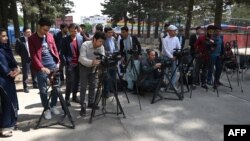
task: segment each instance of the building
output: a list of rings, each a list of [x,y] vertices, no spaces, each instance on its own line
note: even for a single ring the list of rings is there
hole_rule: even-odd
[[[97,15],[93,15],[95,16],[88,16],[90,17],[82,16],[81,19],[80,23],[88,23],[92,25],[95,25],[100,23],[101,24],[106,25],[109,20],[110,22],[110,18],[108,17]]]

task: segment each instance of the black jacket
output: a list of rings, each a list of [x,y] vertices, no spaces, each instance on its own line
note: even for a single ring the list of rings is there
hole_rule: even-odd
[[[28,53],[26,42],[25,37],[22,37],[16,40],[16,44],[15,49],[17,54],[20,55],[21,59],[21,62],[24,63],[28,63],[32,60],[31,59]]]

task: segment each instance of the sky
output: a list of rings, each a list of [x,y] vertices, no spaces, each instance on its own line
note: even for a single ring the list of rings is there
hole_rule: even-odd
[[[100,5],[105,1],[103,0],[71,0],[74,2],[75,6],[74,8],[73,6],[73,11],[74,9],[75,13],[72,13],[68,15],[73,15],[73,22],[78,23],[80,22],[80,17],[83,16],[89,16],[98,15],[102,15],[101,12],[101,10],[104,8]]]

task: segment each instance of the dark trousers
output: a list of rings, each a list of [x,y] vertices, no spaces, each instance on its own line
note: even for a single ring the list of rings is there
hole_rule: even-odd
[[[79,74],[79,65],[72,66],[72,65],[70,66],[66,66],[66,86],[65,99],[68,100],[69,100],[71,92],[73,93],[73,98],[76,98],[76,95],[78,91],[80,77],[79,79],[80,75]],[[84,73],[83,71],[82,73]]]
[[[31,63],[29,62],[23,62],[22,60],[22,67],[23,81],[23,87],[25,90],[28,86],[28,76],[31,71],[31,74],[33,86],[36,86],[37,84],[37,79],[35,73],[32,69]]]
[[[104,95],[108,95],[109,91],[113,90],[111,89],[114,88],[114,85],[111,84],[115,84],[113,82],[117,81],[115,80],[116,78],[116,73],[114,68],[109,68],[107,73],[108,73],[106,78],[105,76],[104,85]]]
[[[90,104],[94,103],[95,96],[96,80],[95,68],[93,67],[86,67],[80,64],[80,94],[80,103],[82,106],[85,105],[85,99],[87,87],[88,87],[88,104]]]
[[[207,81],[211,81],[212,80],[212,76],[214,72],[214,81],[217,82],[219,81],[222,70],[222,64],[221,60],[219,56],[211,56],[210,62],[211,61],[208,71],[208,74]],[[215,71],[214,69],[215,66]]]

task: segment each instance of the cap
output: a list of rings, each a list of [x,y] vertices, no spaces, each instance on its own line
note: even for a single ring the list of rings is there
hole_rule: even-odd
[[[170,25],[168,28],[168,30],[177,30],[177,27],[173,25]]]

